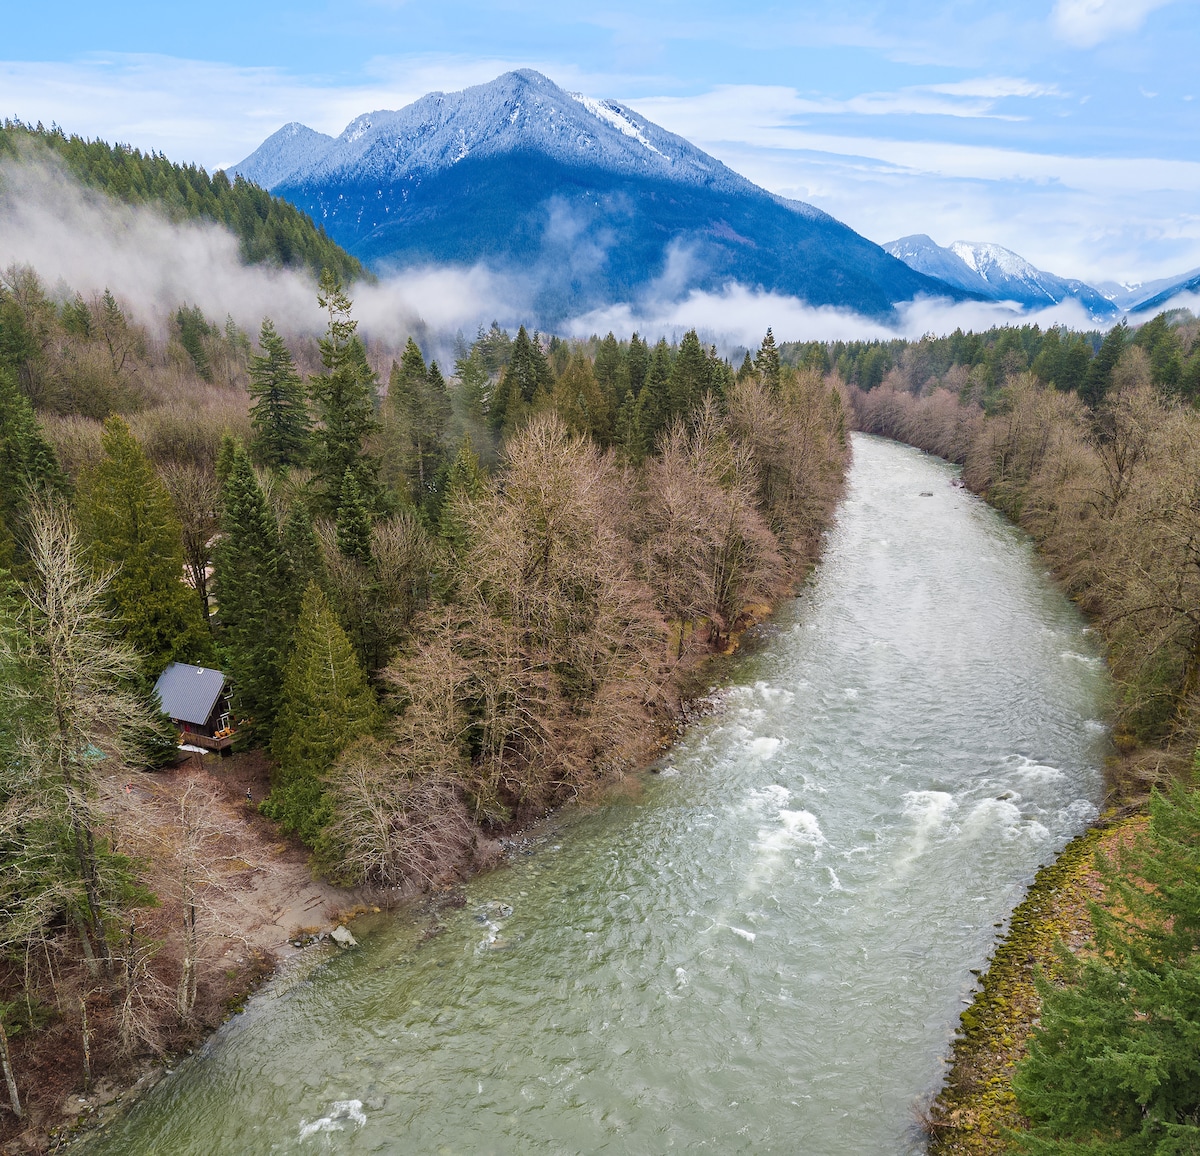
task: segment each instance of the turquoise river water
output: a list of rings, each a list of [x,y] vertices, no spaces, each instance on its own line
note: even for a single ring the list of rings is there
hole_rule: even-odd
[[[735,663],[718,712],[691,728],[637,795],[561,818],[498,871],[470,883],[466,908],[445,912],[443,932],[427,940],[408,919],[377,918],[358,948],[278,980],[103,1134],[83,1145],[89,1155],[240,1153],[645,1153],[691,1151],[890,1156],[924,1151],[915,1113],[937,1087],[959,1014],[1002,924],[1036,870],[1096,815],[1105,745],[1103,664],[1079,614],[1051,584],[1026,538],[971,494],[953,486],[954,468],[892,442],[857,436],[848,490],[822,562],[799,599],[781,608],[760,647]]]

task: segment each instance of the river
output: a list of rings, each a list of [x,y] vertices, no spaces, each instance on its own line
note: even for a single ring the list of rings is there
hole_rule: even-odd
[[[1050,581],[1026,537],[953,481],[954,468],[906,447],[856,434],[849,486],[823,560],[799,599],[781,607],[761,646],[735,663],[719,712],[691,728],[638,793],[559,820],[498,871],[470,883],[467,907],[443,913],[444,931],[428,939],[406,919],[377,918],[360,946],[302,974],[281,977],[86,1149],[89,1154],[342,1153],[646,1153],[687,1150],[895,1156],[924,1151],[915,1112],[938,1085],[958,1015],[1005,919],[1037,869],[1093,818],[1102,792],[1106,674],[1085,622]]]

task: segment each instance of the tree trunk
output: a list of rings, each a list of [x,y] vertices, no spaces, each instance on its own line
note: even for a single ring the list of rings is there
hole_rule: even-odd
[[[11,1062],[7,1037],[1,1020],[0,1022],[0,1062],[7,1085],[12,1110],[18,1119],[23,1118],[24,1113],[19,1099],[18,1090]]]

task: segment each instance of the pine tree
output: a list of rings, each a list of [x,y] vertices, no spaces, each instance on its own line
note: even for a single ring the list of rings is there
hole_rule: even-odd
[[[773,335],[772,329],[768,327],[759,351],[755,358],[754,366],[767,389],[773,392],[779,388],[781,371],[779,354]]]
[[[370,511],[363,497],[354,473],[348,470],[341,489],[341,504],[338,509],[336,523],[337,544],[339,550],[345,557],[353,559],[367,566],[371,559],[371,520]]]
[[[478,420],[484,418],[489,394],[490,379],[482,357],[477,347],[472,347],[468,355],[457,359],[455,365],[455,375],[459,380],[462,400],[469,415]]]
[[[170,495],[124,420],[115,416],[106,421],[102,438],[105,458],[84,477],[79,500],[81,520],[89,542],[89,552],[99,573],[112,573],[105,596],[114,624],[140,657],[145,675],[155,677],[172,660],[203,662],[211,656],[211,642],[197,593],[183,583],[184,563],[181,529]]]
[[[303,383],[297,372],[289,350],[269,319],[263,319],[259,341],[263,353],[249,357],[248,369],[250,381],[249,391],[254,400],[251,410],[251,421],[254,433],[250,448],[254,459],[273,469],[288,469],[303,465],[307,457],[311,429]]]
[[[1020,1144],[1029,1153],[1121,1152],[1136,1156],[1166,1156],[1200,1151],[1200,793],[1177,786],[1169,796],[1152,795],[1149,829],[1114,862],[1098,861],[1105,888],[1104,906],[1092,908],[1098,952],[1082,965],[1064,951],[1065,987],[1041,981],[1042,1013],[1026,1058],[1012,1083],[1021,1109],[1033,1122],[1032,1132]]]
[[[575,433],[590,435],[602,445],[608,442],[610,434],[610,407],[604,391],[595,377],[591,363],[582,350],[576,350],[571,355],[562,373],[555,383],[551,397],[552,404],[568,428]]]
[[[745,354],[743,361],[736,375],[736,381],[740,383],[752,377],[756,372],[754,364],[751,359],[748,350]]]
[[[651,356],[648,344],[635,332],[631,337],[626,359],[628,375],[628,385],[635,397],[639,395],[649,372]]]
[[[609,412],[615,413],[629,388],[629,370],[626,358],[614,334],[610,331],[600,343],[595,356],[593,371],[596,382],[605,400]]]
[[[0,366],[0,525],[6,532],[0,532],[0,539],[12,544],[14,562],[19,564],[24,557],[22,543],[31,499],[38,495],[51,496],[66,493],[67,484],[52,447],[43,434],[31,404],[19,388],[14,374]]]
[[[673,363],[668,381],[669,417],[686,417],[712,388],[712,381],[708,355],[700,343],[694,328],[685,334]]]
[[[435,361],[427,368],[419,348],[410,336],[399,364],[394,364],[389,382],[387,413],[392,435],[389,439],[392,459],[387,465],[402,475],[410,498],[415,505],[422,506],[435,496],[437,481],[445,464],[446,455],[442,440],[451,415],[451,409],[445,381]]]
[[[440,509],[438,527],[440,534],[460,556],[469,544],[468,522],[464,514],[464,504],[477,500],[483,491],[485,483],[478,456],[474,452],[469,433],[464,438],[447,474],[445,499]]]
[[[321,424],[313,433],[312,460],[315,512],[334,516],[341,504],[341,488],[348,469],[352,471],[368,504],[374,508],[379,504],[378,462],[364,451],[365,439],[378,428],[375,418],[375,378],[366,360],[365,350],[356,334],[357,322],[350,318],[351,303],[337,278],[327,271],[322,277],[318,300],[329,316],[328,329],[319,344],[325,373],[310,378],[310,394]]]
[[[531,339],[522,325],[511,347],[509,360],[494,394],[493,403],[489,411],[489,423],[494,430],[506,436],[519,427],[529,413],[536,399],[548,396],[553,386],[552,374],[536,338]]]
[[[216,597],[221,628],[219,638],[223,667],[232,684],[233,703],[240,720],[240,741],[247,744],[266,741],[277,709],[283,667],[294,621],[289,614],[291,576],[287,558],[281,547],[278,527],[246,453],[238,446],[222,491],[221,508],[222,537],[214,553]]]
[[[284,555],[287,561],[287,571],[290,577],[287,600],[289,620],[293,622],[298,619],[303,594],[309,583],[316,582],[320,585],[324,583],[325,573],[320,548],[309,511],[302,503],[296,503],[289,512],[283,528],[282,545]]]
[[[1080,397],[1093,409],[1101,404],[1112,383],[1112,373],[1125,349],[1128,339],[1128,329],[1124,322],[1111,329],[1104,339],[1098,352],[1089,365],[1082,385],[1079,390]]]
[[[305,591],[292,654],[287,664],[272,751],[278,763],[265,812],[313,846],[332,814],[325,792],[325,779],[350,743],[370,733],[380,722],[374,694],[348,640],[322,591],[313,583]]]

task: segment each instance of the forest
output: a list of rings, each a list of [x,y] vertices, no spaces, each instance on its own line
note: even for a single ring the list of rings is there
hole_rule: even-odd
[[[144,153],[127,145],[87,139],[54,126],[49,129],[7,119],[0,125],[0,162],[51,158],[83,185],[123,203],[133,205],[152,204],[172,221],[207,220],[226,226],[237,236],[243,261],[308,270],[316,278],[326,267],[347,281],[367,276],[359,262],[326,236],[308,217],[289,203],[236,176],[232,183],[222,171],[209,175],[201,166],[175,164],[159,153]]]
[[[73,1066],[80,1082],[184,1043],[225,1012],[216,929],[203,901],[209,862],[220,850],[210,794],[189,788],[166,831],[130,802],[143,778],[174,762],[179,734],[159,710],[152,684],[171,661],[221,669],[230,681],[235,749],[270,761],[270,791],[258,809],[277,837],[303,842],[315,873],[385,898],[438,886],[497,860],[498,838],[570,800],[592,798],[645,764],[671,735],[704,656],[731,649],[739,632],[805,576],[838,497],[849,450],[844,392],[837,380],[782,364],[772,335],[736,370],[690,331],[675,345],[609,336],[576,342],[493,326],[458,344],[452,367],[427,359],[414,338],[394,351],[360,338],[347,288],[327,269],[316,290],[327,324],[319,339],[280,333],[268,318],[253,337],[181,303],[163,333],[144,327],[116,296],[46,288],[31,267],[11,267],[0,278],[0,681],[5,689],[0,721],[0,1047],[12,1120],[39,1099],[41,1064]]]
[[[1194,384],[1200,360],[1200,323],[1187,311],[1161,314],[1134,331],[1118,325],[1096,346],[1084,335],[1059,335],[1052,354],[1086,341],[1096,350],[1067,385],[1047,367],[1045,336],[1036,355],[1022,354],[999,379],[970,381],[976,368],[918,379],[905,371],[913,345],[902,346],[895,364],[872,389],[850,388],[856,427],[906,442],[963,465],[963,481],[1031,533],[1059,581],[1102,634],[1116,688],[1113,741],[1120,756],[1110,769],[1112,816],[1149,815],[1127,840],[1097,862],[1100,889],[1091,905],[1091,936],[1078,957],[1064,948],[1036,982],[1041,1007],[1022,1064],[993,1078],[993,1084],[1011,1084],[1010,1147],[1030,1153],[1188,1153],[1200,1150],[1200,786],[1200,427]],[[933,1133],[941,1151],[1006,1151],[1001,1127],[990,1141],[964,1139],[935,1110]],[[975,349],[997,348],[1025,330],[982,336]],[[1000,1009],[1005,1035],[1019,1027]]]

